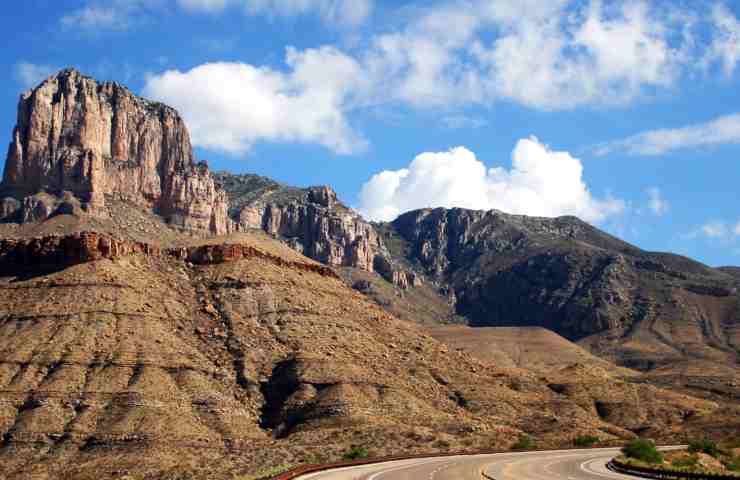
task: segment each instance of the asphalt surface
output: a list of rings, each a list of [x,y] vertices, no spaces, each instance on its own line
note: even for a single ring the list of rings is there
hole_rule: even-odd
[[[483,473],[496,480],[577,480],[634,479],[636,478],[615,473],[606,469],[606,463],[620,452],[618,448],[604,449],[567,450],[540,452],[526,452],[485,455],[445,457],[396,461],[364,466],[345,468],[302,476],[301,480],[477,480],[485,479]]]

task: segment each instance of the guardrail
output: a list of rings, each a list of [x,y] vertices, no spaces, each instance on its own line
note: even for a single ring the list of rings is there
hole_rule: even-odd
[[[732,475],[687,472],[657,469],[627,465],[617,461],[613,460],[607,463],[607,468],[618,473],[659,480],[687,479],[696,480],[740,480],[740,476]]]
[[[486,450],[470,452],[426,453],[426,454],[405,455],[382,457],[350,461],[346,461],[317,465],[304,465],[296,467],[280,474],[262,479],[263,480],[293,480],[304,475],[342,468],[376,464],[393,461],[460,456],[469,456],[508,453],[526,452],[551,451],[542,449],[514,450]],[[565,447],[556,450],[580,450],[621,447],[623,443],[602,443],[591,448],[575,447]],[[737,476],[731,480],[738,480]]]

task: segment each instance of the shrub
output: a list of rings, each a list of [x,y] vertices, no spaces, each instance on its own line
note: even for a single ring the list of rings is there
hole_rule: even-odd
[[[725,466],[728,470],[736,472],[740,472],[740,458],[735,458],[725,463]]]
[[[531,449],[535,447],[534,441],[527,435],[522,435],[511,447],[512,450],[526,450]]]
[[[689,443],[688,451],[692,453],[704,453],[713,457],[718,457],[721,453],[716,443],[710,440],[706,439],[699,440],[694,440]]]
[[[599,442],[600,438],[590,435],[583,435],[576,437],[573,441],[573,445],[577,447],[590,447],[595,444]]]
[[[635,459],[644,462],[652,464],[658,464],[663,463],[663,456],[657,449],[654,442],[652,440],[642,439],[637,439],[630,442],[622,448],[622,452],[626,457]]]
[[[365,447],[355,446],[350,450],[342,456],[346,460],[356,460],[366,458],[369,456],[369,452]]]
[[[696,467],[698,463],[698,458],[695,456],[689,456],[687,457],[677,458],[672,461],[671,464],[676,467],[683,468],[689,468]]]

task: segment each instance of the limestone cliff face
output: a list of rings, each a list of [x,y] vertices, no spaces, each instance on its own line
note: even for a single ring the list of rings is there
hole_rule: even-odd
[[[239,212],[238,221],[239,228],[258,228],[274,235],[286,238],[292,247],[309,257],[329,265],[354,267],[373,272],[373,260],[383,247],[373,227],[348,209],[337,209],[337,200],[335,192],[327,187],[313,187],[306,190],[304,199],[282,203],[271,203],[259,202],[245,207]]]
[[[83,208],[93,215],[104,215],[106,195],[152,209],[172,224],[186,230],[222,234],[231,230],[225,193],[216,186],[206,166],[194,161],[187,128],[176,111],[164,105],[140,98],[121,85],[111,82],[100,83],[71,69],[63,71],[22,95],[19,103],[17,124],[8,153],[2,185],[5,198],[0,214],[7,218],[15,214],[22,220],[39,220],[53,213],[59,205],[55,201],[23,200],[41,192],[60,198],[66,191],[80,202]]]

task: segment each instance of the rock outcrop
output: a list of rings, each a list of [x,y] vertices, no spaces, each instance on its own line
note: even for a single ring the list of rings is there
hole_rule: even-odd
[[[217,187],[205,164],[195,162],[186,125],[176,111],[162,104],[140,98],[124,87],[114,82],[100,83],[69,68],[44,81],[40,86],[23,94],[19,102],[17,123],[6,161],[1,193],[0,218],[21,221],[38,221],[52,215],[72,197],[78,201],[83,209],[93,215],[106,215],[106,197],[111,197],[153,210],[173,225],[187,231],[223,234],[231,230],[225,193]]]
[[[81,232],[64,236],[50,236],[28,239],[0,239],[0,266],[8,272],[15,271],[27,272],[43,268],[65,268],[73,265],[105,259],[116,259],[133,254],[141,254],[160,257],[165,256],[172,257],[192,264],[203,265],[210,265],[249,259],[261,259],[278,266],[300,271],[313,272],[325,277],[339,278],[332,269],[321,264],[287,260],[282,257],[261,250],[253,246],[235,243],[208,244],[164,249],[156,245],[140,242],[125,240],[96,232]]]
[[[373,226],[364,220],[356,213],[338,201],[336,193],[330,187],[320,186],[303,189],[287,187],[265,178],[253,175],[235,175],[221,172],[216,174],[216,178],[229,194],[231,207],[230,212],[239,230],[260,229],[287,242],[292,248],[313,259],[329,265],[353,267],[372,272],[376,256],[383,254],[385,249]]]

